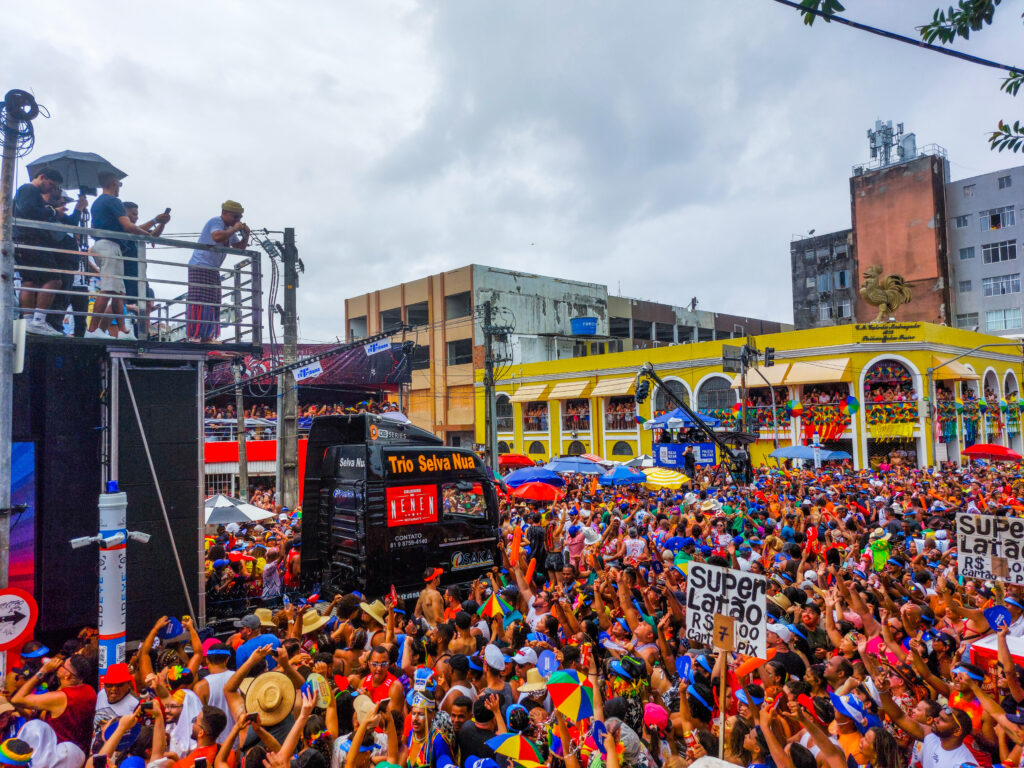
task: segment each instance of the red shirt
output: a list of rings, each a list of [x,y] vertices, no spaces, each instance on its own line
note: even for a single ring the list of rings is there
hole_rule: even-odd
[[[216,744],[205,747],[198,748],[173,764],[171,768],[192,768],[197,758],[205,757],[207,761],[207,765],[212,768],[216,756],[219,750],[219,745]],[[232,766],[235,764],[233,749],[229,755],[227,763]]]
[[[55,732],[59,742],[72,742],[79,746],[84,752],[88,753],[91,739],[97,694],[87,683],[59,688],[59,692],[64,694],[67,701],[65,710],[60,716],[50,719],[49,723]]]
[[[390,688],[393,683],[398,682],[398,678],[389,673],[384,680],[379,686],[374,687],[372,683],[372,674],[365,677],[363,681],[362,686],[366,691],[375,704],[388,698],[390,694]]]

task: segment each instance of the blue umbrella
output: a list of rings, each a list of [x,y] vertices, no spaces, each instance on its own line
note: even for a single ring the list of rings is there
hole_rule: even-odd
[[[769,455],[775,458],[798,459],[814,459],[814,450],[812,446],[788,446],[777,448]]]
[[[646,421],[643,425],[645,429],[671,429],[694,428],[698,425],[691,416],[679,407],[666,413]],[[720,421],[713,417],[699,413],[697,415],[704,424],[711,427],[720,427]]]
[[[568,474],[574,473],[581,474],[604,474],[605,468],[593,461],[579,456],[567,456],[554,459],[545,466],[545,468],[557,473]]]
[[[563,487],[566,483],[558,474],[544,467],[528,467],[516,470],[504,477],[504,481],[507,486],[514,488],[528,482],[540,482],[559,487]]]
[[[597,481],[603,486],[616,486],[642,483],[646,481],[646,477],[643,473],[624,466],[618,466],[601,476]]]

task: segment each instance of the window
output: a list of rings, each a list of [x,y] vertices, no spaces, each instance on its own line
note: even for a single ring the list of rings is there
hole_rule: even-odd
[[[400,307],[380,311],[380,325],[382,332],[386,333],[396,330],[401,329],[402,325],[402,312]]]
[[[954,225],[956,229],[961,229],[966,228],[969,224],[969,215],[962,215],[954,218]]]
[[[841,259],[846,258],[848,254],[847,247],[845,244],[841,245],[835,246],[835,259]]]
[[[805,287],[809,289],[814,289],[816,285],[816,281],[814,277],[807,277],[806,280]]]
[[[851,312],[851,304],[850,300],[843,300],[837,304],[836,311],[836,317],[839,319],[849,319],[852,317]]]
[[[831,290],[831,277],[830,273],[825,273],[817,275],[817,290],[820,292],[826,292]]]
[[[1015,225],[1015,216],[1014,207],[1011,205],[979,212],[981,231],[987,231],[1001,229]]]
[[[686,343],[692,341],[694,336],[694,328],[684,325],[677,325],[677,335],[679,343]]]
[[[814,251],[812,250],[806,250],[804,253],[804,258],[809,261],[814,259]]]
[[[986,326],[989,331],[999,331],[1016,329],[1021,328],[1021,308],[1013,308],[1011,309],[994,310],[986,312]]]
[[[538,441],[534,441],[529,444],[527,452],[530,454],[541,454],[545,453],[545,448],[544,444]]]
[[[974,313],[958,314],[956,317],[956,327],[962,329],[973,329],[979,325],[979,313]]]
[[[1011,240],[982,245],[983,264],[989,264],[1007,261],[1016,259],[1016,240]]]
[[[972,291],[972,280],[964,280],[958,282],[958,289],[959,293],[967,293]]]
[[[827,322],[833,320],[835,315],[833,306],[830,304],[821,304],[819,308],[819,320],[822,322]]]
[[[834,290],[846,289],[850,287],[850,270],[840,270],[833,273],[832,285]]]
[[[727,409],[732,407],[736,403],[736,398],[731,388],[731,380],[716,376],[709,379],[702,384],[697,397],[698,407],[701,410],[722,408]]]
[[[466,516],[476,518],[485,518],[487,514],[486,501],[482,492],[474,492],[474,484],[470,479],[453,483],[445,483],[441,486],[442,502],[445,517],[454,516]]]
[[[429,321],[429,309],[427,301],[411,304],[406,306],[406,315],[407,323],[412,326],[428,325]]]
[[[509,443],[504,441],[499,441],[497,445],[499,454],[507,454],[511,452],[511,447]]]
[[[715,334],[714,329],[698,328],[698,342],[713,341]]]
[[[1009,294],[1021,292],[1020,273],[983,278],[983,291],[985,297]]]
[[[649,340],[652,338],[652,321],[633,319],[633,338]]]
[[[655,341],[672,343],[674,340],[674,324],[659,323],[655,323]]]
[[[1012,185],[1012,180],[1010,176],[1006,175],[998,178],[998,187],[1000,190],[1010,188]]]
[[[963,247],[959,249],[959,256],[960,260],[969,260],[975,258],[975,246],[970,246],[968,247]]]
[[[501,394],[496,397],[495,405],[497,432],[513,432],[514,416],[513,405],[510,399],[507,395]]]
[[[618,338],[630,338],[630,318],[609,317],[609,335]]]
[[[670,411],[678,407],[675,401],[667,395],[665,389],[674,394],[686,404],[690,404],[688,392],[682,382],[675,380],[668,380],[664,382],[664,388],[660,387],[655,391],[654,406],[657,413]]]
[[[572,441],[567,448],[567,455],[572,456],[580,456],[586,453],[586,447],[581,441]]]
[[[450,366],[472,363],[473,354],[472,343],[472,339],[460,339],[462,340],[451,341],[447,343],[447,364]]]
[[[632,447],[630,443],[623,441],[617,441],[613,446],[611,452],[611,456],[622,456],[631,457],[634,455]]]
[[[349,319],[349,340],[356,340],[367,336],[367,317],[366,315]]]
[[[445,297],[445,319],[448,320],[469,316],[472,312],[472,301],[470,292],[467,291],[462,293],[451,295]]]
[[[410,360],[411,370],[427,370],[430,366],[430,349],[429,345],[416,345],[413,348]]]
[[[963,185],[963,195],[965,198],[974,197],[975,189],[975,184]]]

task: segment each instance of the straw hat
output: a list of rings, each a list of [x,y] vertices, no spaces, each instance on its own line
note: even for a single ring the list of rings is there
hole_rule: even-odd
[[[277,627],[273,619],[273,612],[268,608],[256,608],[253,613],[260,621],[261,626],[266,627]]]
[[[386,625],[385,614],[386,616],[386,608],[380,600],[376,600],[372,603],[360,602],[360,609],[369,615],[382,626]]]
[[[700,505],[700,510],[705,512],[710,511],[717,510],[721,508],[720,504],[714,499],[707,499]]]
[[[306,634],[314,632],[318,630],[322,627],[329,621],[329,617],[320,615],[316,610],[311,608],[302,614],[302,634]]]
[[[519,692],[529,692],[538,691],[546,688],[547,684],[547,680],[541,674],[538,669],[534,667],[528,670],[525,683],[519,686]]]
[[[293,707],[296,691],[290,679],[281,672],[272,671],[261,674],[252,681],[245,695],[246,711],[250,713],[259,712],[261,724],[269,727],[283,721]]]

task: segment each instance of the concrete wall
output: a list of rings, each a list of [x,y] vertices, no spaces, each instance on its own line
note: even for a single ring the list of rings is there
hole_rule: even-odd
[[[1024,310],[1024,295],[1019,291],[985,296],[985,279],[999,276],[1020,275],[1023,256],[1020,249],[1024,242],[1024,165],[952,182],[946,184],[947,228],[954,324],[970,329],[978,325],[981,331],[1005,335],[1021,335],[1022,329],[990,327],[986,315],[991,311],[1013,308]],[[1015,258],[1008,261],[984,264],[983,245],[1013,240]],[[1014,206],[1014,225],[993,230],[988,222],[981,222],[980,212],[1004,207]],[[966,226],[957,227],[957,218],[966,216]],[[1009,177],[1009,186],[1000,187],[1000,178]]]
[[[945,158],[927,155],[908,162],[856,175],[850,178],[854,252],[858,272],[862,274],[871,265],[880,265],[884,275],[900,274],[910,285],[914,300],[896,311],[895,316],[899,321],[949,322],[950,312],[945,225],[945,183],[948,173]],[[855,317],[859,322],[870,322],[879,311],[858,296]]]
[[[794,323],[797,330],[819,327],[839,325],[853,322],[852,313],[856,300],[856,290],[859,280],[852,254],[852,229],[843,230],[812,236],[791,242],[791,265]],[[849,274],[849,288],[840,288],[834,284],[836,273],[846,270]],[[825,292],[819,291],[819,276],[829,274],[829,289]],[[823,318],[821,308],[824,304],[831,309],[832,319]],[[844,317],[840,317],[847,305],[851,311]]]

